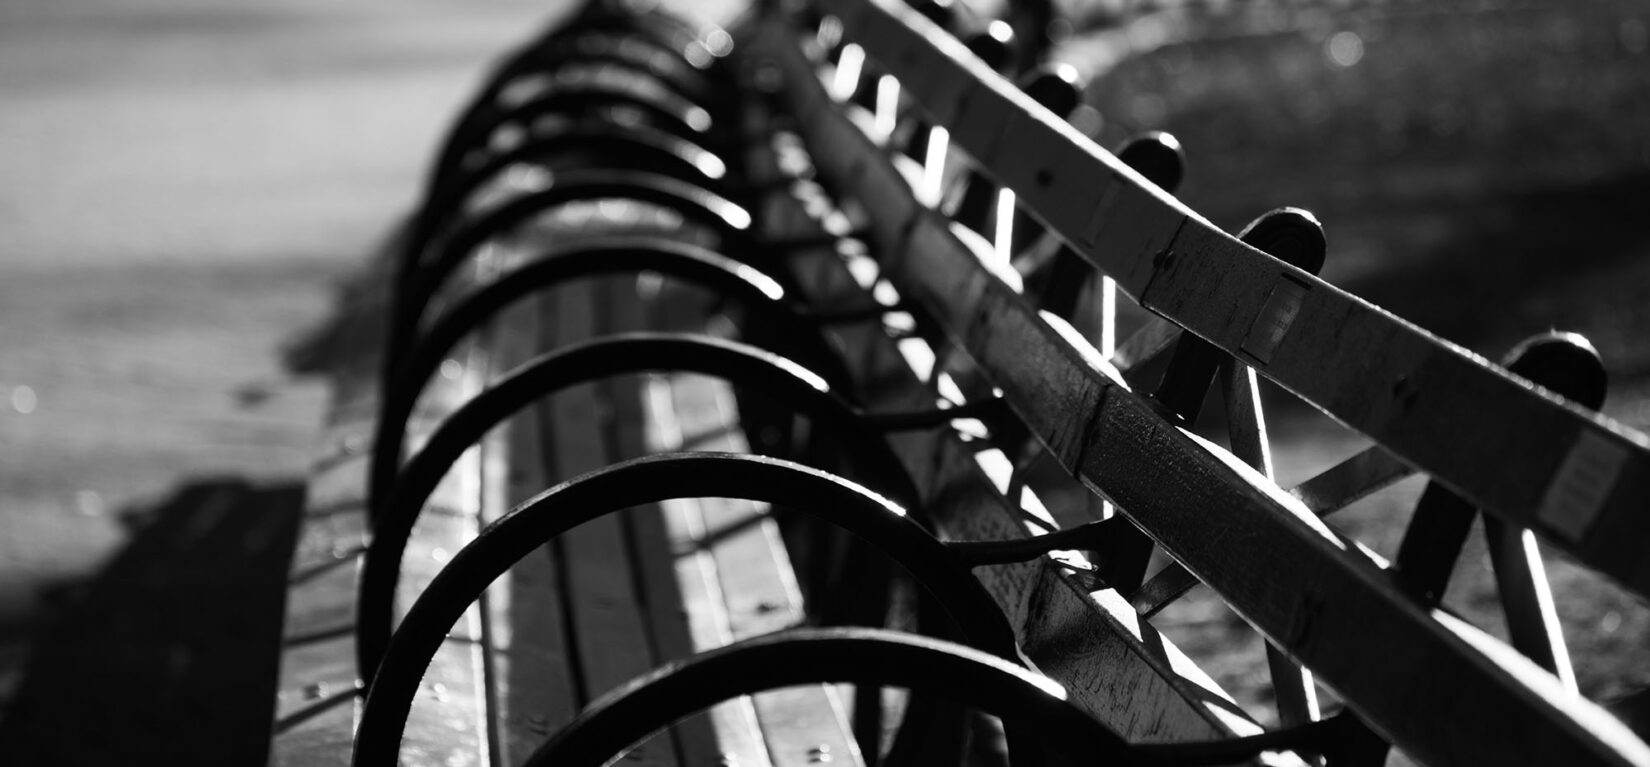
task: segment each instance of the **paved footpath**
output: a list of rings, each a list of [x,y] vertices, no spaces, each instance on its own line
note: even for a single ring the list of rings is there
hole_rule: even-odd
[[[440,129],[489,59],[538,27],[561,0],[360,0],[344,3],[315,0],[7,0],[0,4],[0,700],[32,700],[29,712],[10,711],[12,736],[23,712],[38,730],[56,710],[27,692],[42,685],[24,681],[27,665],[88,669],[70,650],[98,655],[104,687],[159,685],[171,678],[204,676],[200,659],[175,648],[166,662],[118,656],[121,638],[164,631],[191,607],[180,595],[167,605],[142,604],[110,579],[155,579],[142,557],[184,558],[227,530],[280,532],[256,523],[281,501],[310,456],[326,396],[317,384],[293,381],[280,367],[280,348],[326,315],[334,284],[356,268],[410,197]],[[169,570],[168,594],[235,599],[200,583],[236,569],[232,561],[213,571],[204,560]],[[75,764],[73,741],[97,739],[82,699],[81,727],[59,731],[62,761]],[[4,746],[17,743],[0,730],[0,762],[11,763]],[[148,580],[134,592],[157,593]]]

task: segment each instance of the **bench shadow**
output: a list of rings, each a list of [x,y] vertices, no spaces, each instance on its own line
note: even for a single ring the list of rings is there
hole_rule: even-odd
[[[134,511],[135,538],[42,630],[30,668],[0,725],[0,752],[12,764],[47,765],[140,764],[221,765],[266,763],[274,703],[286,578],[304,499],[303,486],[293,481],[259,486],[234,477],[191,480],[155,506]]]

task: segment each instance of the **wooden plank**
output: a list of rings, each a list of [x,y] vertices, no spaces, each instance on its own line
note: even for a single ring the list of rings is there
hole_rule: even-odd
[[[682,499],[664,504],[667,531],[690,612],[696,651],[722,646],[738,639],[724,584],[725,575],[717,554],[721,542],[711,543],[704,499]],[[712,709],[712,718],[724,748],[740,759],[753,759],[755,764],[798,763],[794,757],[782,760],[767,739],[772,729],[771,696],[760,708],[756,698],[746,697]],[[655,453],[679,449],[684,437],[675,391],[681,376],[661,376],[650,383],[647,406],[650,440]],[[827,743],[846,739],[839,725],[835,734],[826,734]],[[829,711],[829,704],[819,696],[812,702],[815,709]],[[772,574],[772,567],[762,567],[760,572]],[[703,419],[690,419],[690,423],[702,423]]]
[[[1446,483],[1454,490],[1513,523],[1537,530],[1550,541],[1642,594],[1650,594],[1650,558],[1641,556],[1650,526],[1650,437],[1563,401],[1469,352],[1238,241],[1160,190],[989,70],[921,15],[894,0],[824,0],[821,7],[844,18],[847,39],[858,42],[924,106],[935,123],[951,128],[952,141],[978,159],[986,173],[1018,194],[1021,204],[1144,305],[1255,366],[1259,372]],[[801,108],[827,109],[823,99]],[[855,152],[840,162],[859,163]]]
[[[728,644],[725,613],[710,557],[697,550],[678,552],[673,542],[670,520],[696,511],[697,499],[686,499],[682,508],[649,505],[626,512],[656,655],[663,661],[688,657],[700,649]],[[685,765],[766,767],[769,763],[754,710],[748,698],[726,702],[673,727],[680,758]],[[606,381],[603,392],[611,409],[615,461],[648,454],[673,415],[673,409],[651,410],[645,405],[647,383],[633,376]],[[607,327],[614,333],[649,329],[645,305],[634,277],[600,280]]]
[[[363,500],[366,457],[359,443],[376,414],[376,388],[358,381],[339,381],[325,441],[330,450],[309,480],[312,488],[292,567],[277,698],[277,734],[271,739],[272,764],[330,764],[346,760],[360,708],[351,691],[360,676],[353,657],[356,584],[365,525]],[[480,765],[488,753],[478,610],[473,608],[457,625],[429,670],[419,703],[413,709],[402,751],[403,764]],[[430,504],[443,512],[422,515],[413,538],[397,597],[398,617],[449,556],[475,535],[477,453],[466,455],[433,496]],[[414,440],[424,440],[445,413],[481,385],[474,371],[435,382],[412,428]]]
[[[1158,635],[1115,596],[1089,594],[1048,560],[1021,565],[982,568],[976,572],[1007,615],[1023,648],[1043,670],[1068,685],[1078,703],[1126,737],[1144,740],[1199,740],[1258,731],[1259,727],[1236,711],[1229,697],[1171,643]],[[949,432],[893,436],[894,449],[923,493],[944,537],[963,541],[1022,537],[1028,534],[1012,506],[972,457],[978,448]],[[869,409],[890,411],[934,407],[935,396],[888,335],[873,323],[839,329],[855,380],[879,382],[859,393]],[[806,300],[817,305],[861,305],[867,300],[865,286],[876,282],[874,263],[851,267],[840,258],[824,255],[793,261],[793,273]],[[775,195],[762,208],[768,236],[807,236],[823,230],[798,201],[786,195]],[[778,173],[772,154],[756,151],[748,162],[759,172]]]
[[[547,546],[519,562],[488,589],[483,602],[491,732],[495,765],[520,765],[547,737],[574,717],[579,709],[566,649],[560,584],[552,547]],[[481,514],[484,524],[555,483],[538,427],[540,405],[529,415],[510,419],[482,443]],[[539,321],[545,306],[553,305],[553,293],[505,311],[484,333],[495,377],[537,353],[544,344]]]
[[[697,547],[709,550],[715,567],[731,640],[737,641],[802,623],[805,608],[775,521],[768,514],[768,505],[728,499],[702,499],[699,504]],[[777,765],[810,764],[816,755],[829,754],[833,763],[858,764],[858,748],[849,732],[845,710],[833,686],[814,685],[770,691],[754,696],[754,706],[770,756]],[[716,428],[738,422],[731,389],[726,382],[697,375],[674,375],[670,386],[678,428],[692,434],[716,434],[700,448],[708,451],[749,452],[741,433]]]
[[[490,747],[484,651],[481,641],[481,605],[472,605],[451,631],[426,672],[408,717],[400,753],[401,764],[477,767],[487,764]],[[456,462],[430,497],[429,507],[447,509],[450,513],[422,513],[412,533],[397,589],[395,617],[397,623],[448,560],[479,532],[481,449],[471,448]],[[428,416],[417,415],[409,432],[409,445],[420,445],[438,428],[445,415],[485,388],[490,355],[481,343],[473,341],[460,348],[456,356],[463,362],[457,373],[428,388]]]
[[[1117,504],[1167,551],[1225,597],[1238,613],[1297,660],[1315,671],[1378,730],[1424,762],[1442,764],[1512,763],[1650,764],[1650,749],[1595,704],[1564,692],[1554,678],[1477,630],[1441,612],[1422,609],[1397,590],[1381,564],[1325,527],[1302,505],[1224,451],[1163,421],[1146,401],[1129,391],[1092,348],[1084,348],[1041,320],[1025,300],[996,278],[950,232],[946,222],[923,210],[902,227],[903,237],[876,244],[888,259],[889,276],[907,297],[916,300],[1004,391],[1010,405],[1069,470]],[[785,72],[788,97],[813,116],[802,127],[817,156],[876,156],[877,150],[844,119],[818,107],[826,98],[782,26],[769,25],[757,51]],[[877,172],[861,160],[857,177],[836,176],[846,161],[822,162],[821,171],[849,195],[868,183],[886,183],[893,171]],[[1298,575],[1287,580],[1269,577],[1267,564],[1287,561]]]
[[[652,670],[658,664],[647,639],[646,617],[636,601],[637,585],[633,580],[622,521],[617,515],[608,515],[567,532],[557,543],[565,569],[565,586],[574,636],[575,654],[586,695],[594,698]],[[611,460],[597,383],[569,387],[552,398],[545,423],[559,480],[603,467]],[[598,331],[595,296],[587,283],[562,292],[555,307],[553,339],[559,345],[589,338]],[[631,751],[628,760],[646,765],[675,765],[674,741],[668,736],[644,742]]]

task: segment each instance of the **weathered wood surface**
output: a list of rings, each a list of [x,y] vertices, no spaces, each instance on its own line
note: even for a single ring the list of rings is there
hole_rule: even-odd
[[[364,493],[377,391],[374,381],[342,381],[335,387],[336,397],[327,434],[327,457],[311,478],[306,512],[291,569],[275,726],[270,761],[274,765],[348,764],[351,742],[359,714],[358,673],[353,660],[356,589],[366,531]],[[483,662],[482,611],[478,606],[457,625],[432,666],[411,717],[402,755],[406,764],[485,765],[489,724],[480,716],[488,690],[480,672]],[[404,609],[452,553],[476,534],[483,500],[479,482],[486,446],[469,452],[433,495],[430,506],[441,511],[424,515],[416,531],[396,603]],[[493,360],[480,343],[470,343],[457,352],[467,363],[429,386],[409,431],[415,445],[433,430],[442,416],[483,385]]]
[[[633,560],[650,585],[654,631],[681,623],[682,631],[671,642],[674,659],[802,622],[805,609],[774,521],[765,505],[733,500],[688,498],[633,510]],[[834,690],[822,685],[771,692],[718,705],[704,718],[677,725],[675,733],[683,763],[701,765],[809,764],[815,756],[828,753],[832,764],[857,764],[857,749],[847,729],[843,706]],[[682,449],[692,434],[693,450],[747,452],[730,386],[722,381],[692,374],[658,374],[638,381],[629,377],[609,383],[617,433],[624,445],[614,460]],[[681,309],[654,311],[638,292],[636,279],[616,278],[605,282],[611,331],[680,327],[684,320],[703,327],[703,314]],[[704,306],[706,295],[672,293],[678,305]],[[656,595],[669,589],[669,602]]]
[[[487,631],[485,638],[489,694],[487,715],[495,764],[520,765],[544,737],[576,716],[579,705],[570,676],[558,553],[546,546],[538,555],[522,559],[484,594],[482,605]],[[545,436],[534,413],[508,421],[484,441],[481,483],[483,523],[488,523],[556,481],[546,456]],[[507,309],[487,332],[486,343],[501,373],[536,354],[543,345],[549,329],[540,321],[548,298]]]
[[[571,530],[552,544],[562,557],[565,579],[563,596],[570,603],[568,617],[576,650],[581,695],[591,699],[653,669],[665,659],[656,657],[648,639],[651,634],[634,577],[623,516],[607,515]],[[552,396],[544,416],[543,431],[551,442],[549,457],[555,466],[557,483],[610,464],[616,451],[608,440],[607,405],[597,382],[570,387]],[[561,291],[546,320],[553,323],[551,349],[602,334],[598,310],[597,286],[587,284]],[[650,739],[632,751],[630,758],[642,765],[676,765],[673,736]]]
[[[692,499],[615,515],[579,529],[512,568],[456,628],[427,674],[401,749],[403,764],[519,764],[588,700],[668,660],[802,621],[803,607],[783,547],[765,506]],[[633,456],[681,447],[685,427],[700,449],[744,450],[728,385],[693,375],[603,381],[569,389],[506,422],[449,472],[415,532],[396,605],[404,611],[438,567],[485,523],[559,480]],[[340,403],[332,440],[338,444],[314,474],[311,507],[295,558],[277,719],[288,720],[274,740],[274,764],[348,764],[359,708],[352,648],[359,555],[366,535],[363,496],[374,386],[339,387],[367,401]],[[606,278],[557,287],[508,311],[463,346],[449,372],[430,384],[410,433],[413,448],[492,375],[545,349],[607,332],[658,326],[632,278]],[[850,766],[859,760],[836,689],[815,686],[733,701],[640,746],[627,759],[652,764],[806,764],[823,754]],[[480,261],[503,274],[534,248],[503,243]],[[703,321],[704,295],[681,310],[656,313],[675,323]]]
[[[1016,193],[1022,205],[1143,305],[1254,366],[1256,370],[1511,523],[1536,530],[1550,541],[1642,594],[1650,594],[1650,559],[1642,555],[1650,520],[1650,439],[1506,373],[1492,363],[1238,241],[1160,190],[988,69],[959,43],[899,0],[822,0],[820,7],[842,20],[845,38],[868,51],[868,66],[892,74],[922,107],[931,123],[948,127],[952,142],[975,158],[984,172]],[[873,200],[892,222],[907,220],[898,200]]]
[[[1650,749],[1594,704],[1563,690],[1558,681],[1509,649],[1445,613],[1422,609],[1394,586],[1384,564],[1328,529],[1306,507],[1223,450],[1165,422],[1093,349],[1057,331],[952,232],[948,222],[917,204],[904,178],[824,90],[786,25],[768,24],[754,47],[759,60],[782,71],[786,98],[823,177],[835,190],[877,212],[869,228],[887,277],[905,298],[916,302],[1006,395],[1016,413],[1069,471],[1113,501],[1180,562],[1219,592],[1240,615],[1337,691],[1382,734],[1425,762],[1441,764],[1650,764]],[[954,139],[992,163],[994,146],[1036,146],[1060,155],[1022,168],[1059,168],[1062,181],[1027,196],[1055,229],[1097,220],[1129,222],[1071,238],[1088,251],[1150,264],[1150,256],[1196,241],[1236,251],[1229,237],[1186,224],[1195,217],[1147,186],[1116,181],[1103,186],[1105,205],[1081,202],[1097,190],[1076,184],[1070,171],[1100,166],[1114,178],[1139,179],[1109,156],[1051,121],[1015,117],[1040,112],[993,75],[975,70],[941,38],[931,43],[908,26],[902,11],[844,1],[829,4],[845,12],[850,36],[890,34],[899,44],[878,44],[925,99],[1009,121],[1008,127],[960,123]],[[1559,421],[1543,440],[1591,433],[1636,457],[1638,444],[1556,402],[1372,309],[1346,316],[1397,330],[1362,350],[1420,344],[1451,386],[1440,388],[1429,378],[1419,390],[1479,391],[1475,407],[1504,400],[1532,413],[1515,444],[1531,443],[1532,428]],[[1240,305],[1222,292],[1248,284],[1232,275],[1204,273],[1205,308]],[[1163,278],[1139,266],[1115,269],[1121,283],[1151,303]],[[1265,361],[1241,350],[1224,328],[1211,332],[1193,329],[1254,361],[1278,366],[1296,342],[1267,345]],[[1277,279],[1290,268],[1248,251],[1199,261],[1252,265]],[[1603,520],[1635,503],[1636,482],[1622,482],[1610,497]],[[1318,307],[1367,306],[1307,278],[1308,296],[1334,298]],[[1500,482],[1527,459],[1488,463]],[[1387,440],[1400,427],[1357,418]],[[1290,579],[1269,574],[1277,562],[1289,562]],[[1241,333],[1254,323],[1223,317]],[[1533,523],[1537,508],[1513,503]],[[1477,416],[1449,429],[1476,429]],[[1346,369],[1360,376],[1377,375],[1356,365]],[[1394,451],[1410,451],[1407,441],[1394,439]],[[956,116],[934,109],[941,123]],[[1484,433],[1506,433],[1505,423]]]

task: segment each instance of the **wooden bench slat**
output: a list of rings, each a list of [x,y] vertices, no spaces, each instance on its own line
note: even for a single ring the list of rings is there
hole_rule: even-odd
[[[672,533],[672,517],[687,510],[664,505],[639,507],[626,512],[631,525],[636,563],[643,578],[648,613],[658,655],[663,659],[684,659],[704,647],[720,646],[729,642],[725,610],[715,590],[713,562],[697,553],[679,554]],[[765,767],[769,762],[750,700],[729,701],[673,727],[683,765],[718,767],[729,763]],[[655,451],[658,433],[675,414],[667,403],[663,412],[648,406],[652,378],[622,377],[604,384],[612,411],[618,460],[643,456]],[[647,307],[637,289],[637,277],[601,280],[607,327],[615,333],[649,329]],[[692,498],[679,502],[688,508],[698,502]]]
[[[769,517],[767,505],[727,499],[703,499],[700,503],[704,536],[698,545],[710,545],[726,607],[731,635],[735,641],[800,624],[804,614],[803,602],[775,522]],[[844,706],[833,686],[807,686],[768,692],[754,696],[754,704],[770,755],[777,764],[806,764],[828,754],[832,762],[851,765],[859,762],[857,746],[849,733]],[[731,389],[726,382],[701,376],[673,375],[673,392],[677,413],[702,413],[705,418],[696,424],[683,420],[683,427],[704,434],[712,425],[738,422]],[[725,432],[702,445],[708,451],[748,452],[748,445],[739,432]]]
[[[1650,439],[1516,379],[1488,361],[1238,241],[1157,188],[1003,80],[920,14],[893,0],[824,0],[820,5],[843,19],[848,38],[869,48],[874,63],[902,80],[938,124],[949,126],[953,142],[979,160],[985,172],[1020,195],[1023,205],[1144,305],[1255,366],[1262,374],[1413,463],[1489,510],[1544,537],[1642,594],[1650,594],[1650,559],[1641,555],[1650,533]],[[882,210],[899,210],[877,187],[866,191]]]
[[[733,641],[733,634],[717,575],[714,555],[700,544],[706,532],[699,499],[679,499],[661,504],[662,519],[671,550],[671,558],[684,601],[694,649],[723,646]],[[718,741],[718,750],[740,764],[771,765],[763,739],[754,703],[749,697],[715,706],[709,713]],[[646,406],[649,439],[653,452],[664,452],[682,444],[682,433],[675,421],[675,410],[668,379],[661,377],[648,382]]]
[[[610,514],[570,531],[557,543],[566,568],[564,584],[584,686],[593,698],[652,670],[659,662],[649,645],[646,618],[636,600],[638,586],[634,580],[621,517]],[[560,481],[607,465],[613,458],[602,417],[603,403],[597,383],[570,386],[552,398],[546,427],[551,435],[553,461]],[[593,289],[565,291],[555,308],[553,332],[557,346],[589,338],[599,332],[596,301]],[[673,737],[666,735],[638,745],[628,759],[647,765],[676,765]]]
[[[366,453],[361,442],[376,414],[376,387],[346,379],[338,381],[326,439],[333,451],[313,476],[300,535],[302,556],[294,557],[285,624],[278,699],[287,702],[271,745],[272,764],[347,764],[359,705],[352,694],[360,674],[353,660],[355,587],[361,557],[354,550],[363,541]],[[478,608],[472,608],[456,626],[431,668],[408,726],[403,759],[410,764],[479,764],[488,750],[488,726],[481,714],[484,693]],[[432,495],[431,505],[443,511],[422,516],[398,592],[397,619],[451,553],[476,533],[478,451],[469,452]],[[460,376],[433,383],[409,431],[414,444],[428,436],[440,413],[480,387],[482,363]],[[480,364],[486,356],[472,347],[467,352]]]
[[[578,711],[565,643],[566,631],[562,617],[561,586],[553,548],[548,546],[519,562],[487,590],[483,602],[487,631],[489,710],[497,765],[520,765],[555,730],[574,718]],[[482,443],[482,522],[490,522],[555,482],[545,461],[547,453],[539,427],[543,404],[530,414],[508,420]],[[501,373],[532,357],[543,345],[546,333],[539,325],[544,306],[556,301],[553,293],[503,312],[485,333],[493,368]]]

